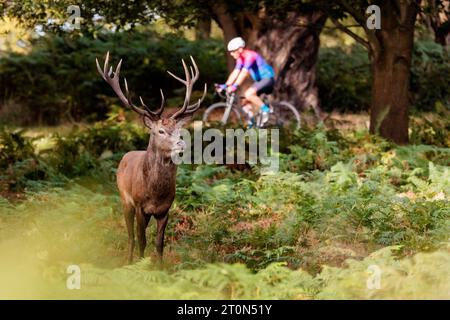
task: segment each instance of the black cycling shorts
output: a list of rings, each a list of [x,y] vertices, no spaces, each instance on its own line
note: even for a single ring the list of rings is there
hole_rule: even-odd
[[[264,78],[259,81],[256,82],[251,86],[256,89],[256,91],[257,95],[264,94],[262,93],[268,94],[272,93],[274,88],[275,82],[274,78]]]

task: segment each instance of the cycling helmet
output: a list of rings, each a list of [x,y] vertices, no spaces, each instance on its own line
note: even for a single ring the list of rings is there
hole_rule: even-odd
[[[228,51],[234,51],[240,48],[246,47],[245,46],[245,40],[240,37],[236,37],[229,41],[228,45],[227,47]]]

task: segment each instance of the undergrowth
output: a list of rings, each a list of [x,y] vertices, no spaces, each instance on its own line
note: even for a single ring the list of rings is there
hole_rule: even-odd
[[[154,225],[148,229],[149,243],[145,259],[129,266],[125,265],[127,236],[118,195],[114,181],[115,168],[122,155],[129,150],[146,148],[146,133],[136,125],[108,122],[83,129],[79,128],[66,135],[38,135],[31,138],[22,131],[2,130],[0,134],[1,197],[0,202],[0,274],[2,298],[159,298],[295,299],[448,298],[450,261],[448,238],[450,227],[450,151],[445,139],[433,145],[417,144],[399,147],[365,132],[341,132],[320,128],[281,133],[280,172],[260,175],[257,166],[241,170],[233,166],[183,165],[178,168],[177,197],[171,211],[166,236],[165,262],[162,266],[156,263],[153,244]],[[68,265],[77,265],[81,267],[82,290],[68,290],[66,286]],[[380,290],[368,289],[367,281],[373,264],[382,271]]]

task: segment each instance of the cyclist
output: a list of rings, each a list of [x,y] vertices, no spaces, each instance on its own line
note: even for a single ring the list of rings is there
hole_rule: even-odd
[[[220,91],[225,90],[229,93],[236,91],[249,74],[254,81],[251,87],[247,89],[244,93],[246,100],[251,102],[243,107],[248,117],[248,126],[251,127],[254,125],[252,106],[258,107],[262,114],[262,125],[269,120],[270,107],[262,101],[259,95],[263,93],[270,94],[273,90],[275,82],[274,78],[275,74],[273,69],[263,58],[260,54],[245,47],[245,41],[240,37],[236,37],[229,42],[227,48],[230,54],[236,61],[236,66],[229,76],[225,84],[219,85],[218,90]]]

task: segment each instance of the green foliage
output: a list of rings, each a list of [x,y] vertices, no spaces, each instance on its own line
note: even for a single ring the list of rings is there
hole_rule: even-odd
[[[433,41],[424,41],[415,42],[412,65],[411,76],[411,90],[414,100],[414,107],[419,110],[426,111],[434,111],[439,104],[448,109],[450,108],[450,80],[448,76],[450,72],[450,54],[443,46]]]
[[[39,136],[31,138],[24,135],[24,131],[12,131],[3,129],[0,134],[0,167],[3,173],[1,177],[5,185],[0,184],[0,190],[5,189],[9,191],[20,191],[26,188],[39,189],[43,184],[58,185],[67,182],[67,179],[95,174],[98,180],[113,181],[115,167],[126,150],[145,149],[148,142],[148,137],[142,127],[126,122],[116,122],[112,120],[97,123],[90,127],[86,128],[73,127],[71,132],[63,136],[57,133],[47,136]],[[45,147],[39,148],[39,143],[44,140]]]
[[[339,154],[341,147],[345,147],[346,141],[338,131],[330,130],[325,132],[321,126],[313,129],[303,129],[305,130],[284,133],[288,138],[281,144],[289,144],[286,148],[282,145],[281,148],[284,153],[281,156],[281,167],[285,170],[295,172],[318,169],[321,170],[329,168],[341,158]]]
[[[21,110],[23,123],[31,124],[42,123],[56,124],[63,119],[103,119],[110,108],[118,104],[114,93],[98,74],[94,59],[99,58],[101,62],[106,52],[110,51],[112,58],[111,63],[116,63],[123,57],[122,76],[126,77],[134,97],[141,95],[148,105],[160,105],[159,87],[163,89],[167,97],[176,98],[168,101],[169,105],[178,106],[184,93],[178,82],[167,75],[167,70],[182,74],[181,59],[187,59],[191,54],[195,59],[201,71],[200,82],[212,83],[221,81],[225,76],[226,66],[223,54],[222,42],[215,40],[190,41],[170,34],[160,36],[150,31],[134,32],[100,34],[96,40],[83,37],[72,39],[56,36],[41,38],[37,40],[32,52],[26,55],[12,53],[0,59],[0,83],[3,89],[0,95],[1,100],[12,99],[24,105],[26,110]]]
[[[322,299],[429,299],[448,299],[449,284],[447,280],[449,276],[450,257],[448,247],[433,253],[420,253],[409,259],[397,260],[393,254],[397,247],[387,247],[370,255],[362,261],[349,260],[347,263],[349,267],[345,269],[327,267],[319,276],[325,283],[321,291],[315,298]],[[374,266],[380,270],[380,289],[369,289],[367,285],[369,278],[374,273],[369,270]]]
[[[6,187],[7,190],[17,191],[22,189],[28,180],[33,179],[41,179],[45,177],[45,172],[42,171],[39,166],[39,161],[34,148],[32,140],[24,136],[24,131],[20,130],[10,131],[3,129],[0,132],[0,168],[1,172],[0,177],[0,181],[5,183],[0,184],[0,190]]]
[[[177,194],[181,197],[182,201],[180,201],[186,205],[195,207],[200,206],[204,203],[214,206],[218,206],[226,204],[234,200],[235,195],[232,189],[232,185],[230,179],[222,179],[215,181],[216,176],[225,172],[225,167],[201,166],[197,166],[194,170],[190,170],[185,166],[181,166],[178,176],[179,188],[177,188]]]
[[[317,72],[317,83],[323,109],[329,111],[333,110],[352,111],[358,111],[367,110],[370,104],[370,95],[371,85],[370,66],[368,58],[367,51],[359,45],[355,45],[347,52],[340,48],[322,48],[319,52],[319,58]]]
[[[333,110],[348,111],[365,111],[369,109],[371,96],[371,79],[369,58],[366,50],[359,45],[355,45],[345,50],[339,47],[333,48],[321,48],[319,52],[319,58],[317,72],[317,83],[323,109],[329,111]],[[447,51],[440,45],[431,41],[417,40],[414,47],[411,75],[412,106],[415,110],[426,111],[434,111],[440,108],[449,108],[450,94],[448,89],[450,85],[448,74],[450,74],[450,61]]]
[[[84,128],[76,127],[67,134],[28,136],[27,132],[4,131],[0,143],[2,154],[0,168],[7,168],[8,176],[3,175],[0,192],[9,198],[11,192],[24,192],[23,201],[11,202],[0,197],[0,260],[7,262],[0,267],[0,277],[5,276],[7,292],[0,291],[0,296],[59,298],[268,298],[291,299],[434,297],[443,297],[446,288],[441,279],[447,276],[448,252],[445,246],[450,228],[450,193],[449,148],[426,145],[396,146],[366,132],[341,133],[321,128],[282,133],[279,173],[261,175],[258,170],[238,170],[228,166],[182,165],[178,168],[176,200],[171,210],[166,236],[165,264],[154,264],[153,248],[154,226],[150,224],[146,260],[124,267],[127,238],[118,194],[114,182],[115,169],[124,151],[146,148],[147,135],[141,126],[119,121],[119,117],[111,113],[111,120]],[[82,291],[65,290],[66,269],[69,264],[81,265],[83,277]],[[367,290],[367,267],[376,263],[385,273],[380,291]],[[437,276],[428,281],[422,280],[435,268]],[[390,253],[392,245],[396,248],[395,255]],[[24,285],[35,289],[26,291]],[[420,288],[428,290],[419,294]]]
[[[1,298],[78,299],[291,299],[379,299],[447,298],[450,255],[447,244],[442,244],[439,250],[431,253],[420,253],[408,258],[399,259],[392,253],[400,247],[388,247],[373,252],[362,260],[352,257],[344,262],[345,268],[326,266],[320,273],[312,275],[301,269],[292,270],[286,267],[290,262],[287,256],[295,251],[296,247],[282,246],[271,250],[236,251],[233,258],[243,262],[252,257],[250,264],[255,263],[259,271],[255,273],[244,265],[219,263],[207,264],[193,268],[173,268],[171,261],[165,266],[158,265],[153,259],[147,258],[129,266],[122,266],[126,248],[126,233],[119,210],[118,196],[99,186],[95,191],[76,185],[69,189],[53,189],[29,195],[28,199],[19,205],[13,206],[5,203],[1,205],[0,256],[3,262],[0,268],[0,279],[3,283],[0,293]],[[73,263],[81,267],[81,290],[66,290],[67,267]],[[371,265],[381,269],[380,289],[367,288]],[[322,249],[320,255],[328,253]]]
[[[23,161],[27,159],[34,159],[34,148],[31,141],[23,136],[23,130],[9,131],[2,129],[0,132],[0,168],[5,169],[9,166],[19,161]]]
[[[56,33],[63,33],[68,29],[64,29],[64,24],[70,16],[67,11],[69,6],[79,6],[81,10],[80,31],[69,29],[68,30],[76,34],[80,33],[84,34],[91,33],[95,33],[103,25],[97,20],[92,19],[93,15],[98,15],[102,16],[105,23],[114,23],[123,29],[128,23],[133,26],[137,23],[144,24],[151,22],[154,18],[155,14],[149,7],[153,8],[156,3],[146,0],[135,0],[129,4],[114,0],[110,1],[70,0],[49,1],[45,0],[23,0],[19,1],[9,1],[5,5],[0,5],[0,9],[4,10],[5,15],[19,19],[22,24],[32,27],[38,24],[43,25],[44,30]],[[48,23],[51,18],[52,22]]]
[[[67,136],[61,136],[57,134],[54,137],[55,142],[54,153],[49,160],[59,171],[70,177],[84,175],[90,170],[96,169],[105,163],[109,162],[112,164],[120,160],[125,150],[143,150],[147,148],[148,138],[144,130],[140,127],[126,122],[116,123],[112,121],[100,122],[86,129],[78,129],[76,126]]]
[[[422,144],[435,145],[441,147],[450,147],[450,109],[446,108],[443,104],[438,101],[436,104],[436,112],[433,114],[428,114],[424,116],[410,118],[410,141],[415,144]]]

